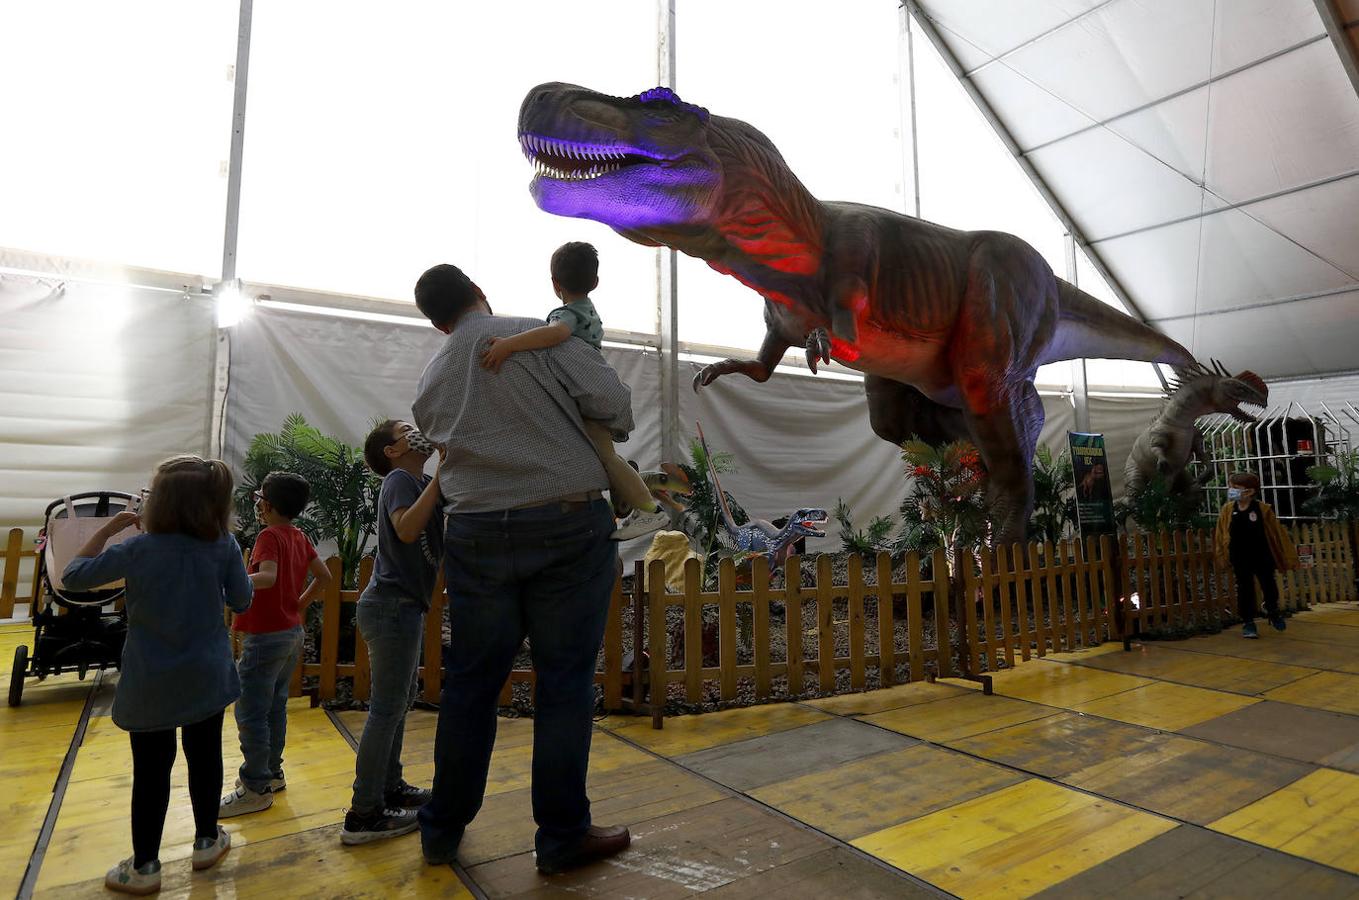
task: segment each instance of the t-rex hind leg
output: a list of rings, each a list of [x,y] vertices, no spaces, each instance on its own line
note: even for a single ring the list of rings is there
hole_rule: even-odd
[[[1011,398],[988,411],[969,411],[967,415],[975,443],[987,469],[989,506],[993,527],[992,544],[999,546],[1025,541],[1033,503],[1032,459],[1044,419],[1044,412],[1038,393],[1030,381],[1011,386]]]
[[[971,439],[961,410],[941,405],[929,399],[913,386],[874,375],[866,375],[865,383],[871,425],[876,435],[889,442],[898,445],[917,437],[933,446],[962,439]]]

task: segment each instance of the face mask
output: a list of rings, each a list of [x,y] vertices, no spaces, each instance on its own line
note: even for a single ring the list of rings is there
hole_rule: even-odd
[[[427,457],[432,455],[437,452],[435,445],[426,438],[423,434],[416,430],[412,430],[405,435],[406,439],[411,450]]]
[[[1227,492],[1227,496],[1228,500],[1234,502],[1239,500],[1243,494],[1242,489],[1234,487],[1230,487]]]

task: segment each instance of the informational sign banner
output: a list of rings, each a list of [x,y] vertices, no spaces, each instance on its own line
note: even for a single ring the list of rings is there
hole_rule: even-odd
[[[1113,511],[1112,491],[1103,434],[1069,432],[1068,436],[1075,481],[1076,502],[1079,527],[1082,538],[1094,535],[1115,533],[1116,529]]]
[[[1315,560],[1314,548],[1312,544],[1299,544],[1297,547],[1297,552],[1301,568],[1314,568]]]

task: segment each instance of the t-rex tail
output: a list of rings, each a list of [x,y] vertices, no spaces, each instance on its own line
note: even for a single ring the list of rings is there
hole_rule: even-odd
[[[1176,369],[1198,369],[1199,365],[1190,352],[1177,342],[1061,279],[1057,279],[1059,291],[1059,320],[1054,338],[1040,360],[1040,364],[1083,358],[1123,359],[1171,364]]]
[[[708,470],[708,475],[721,512],[724,527],[728,534],[735,536],[738,529],[721,485],[709,450],[700,423],[696,422],[696,427]]]

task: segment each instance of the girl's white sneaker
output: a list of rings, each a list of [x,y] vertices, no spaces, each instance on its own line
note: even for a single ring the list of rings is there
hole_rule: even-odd
[[[226,854],[231,844],[230,836],[223,827],[219,825],[217,839],[207,838],[199,838],[194,841],[193,845],[192,866],[195,871],[205,870],[212,867]]]
[[[159,892],[161,888],[161,866],[159,860],[153,860],[138,867],[134,866],[134,857],[129,857],[110,869],[106,875],[105,884],[107,888],[114,891],[136,895],[146,895]]]

